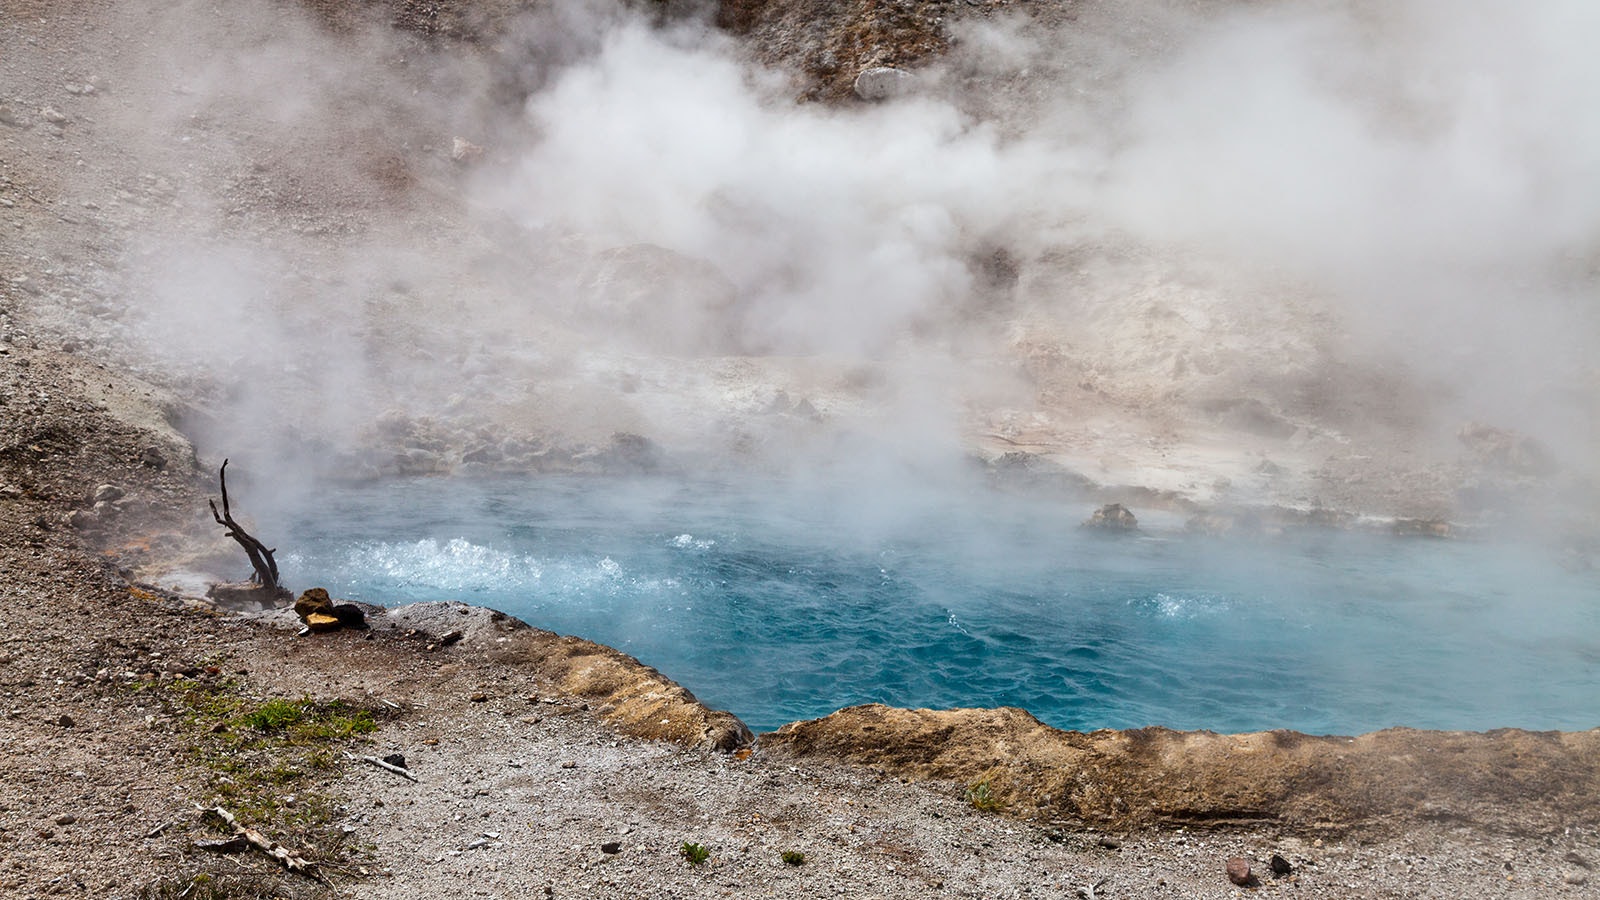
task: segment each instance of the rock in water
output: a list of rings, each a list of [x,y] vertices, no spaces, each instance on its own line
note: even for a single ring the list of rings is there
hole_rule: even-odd
[[[852,88],[859,98],[869,101],[879,101],[890,99],[910,93],[915,86],[916,76],[907,71],[893,67],[882,66],[865,69],[857,77]]]
[[[1118,503],[1112,503],[1104,506],[1094,512],[1088,520],[1083,523],[1084,527],[1109,532],[1129,532],[1138,530],[1137,519],[1130,510]]]
[[[1238,886],[1252,886],[1257,883],[1248,862],[1241,857],[1233,857],[1226,862],[1226,873],[1229,881]]]

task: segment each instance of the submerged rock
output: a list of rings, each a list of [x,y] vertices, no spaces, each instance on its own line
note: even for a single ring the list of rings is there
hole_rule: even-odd
[[[1133,513],[1120,503],[1112,503],[1104,506],[1097,510],[1083,523],[1083,527],[1108,532],[1130,532],[1138,530],[1137,520]]]

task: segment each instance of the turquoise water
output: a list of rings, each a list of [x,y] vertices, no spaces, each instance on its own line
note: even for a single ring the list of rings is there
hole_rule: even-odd
[[[977,487],[889,488],[863,483],[801,488],[789,482],[544,477],[518,480],[422,479],[339,489],[319,498],[316,518],[276,523],[287,583],[326,586],[337,596],[389,605],[452,598],[503,610],[538,626],[616,646],[666,673],[712,706],[731,710],[759,731],[863,701],[932,708],[1016,705],[1061,728],[1165,726],[1231,732],[1286,727],[1314,733],[1356,733],[1394,725],[1475,730],[1502,727],[1582,729],[1600,724],[1600,576],[1563,570],[1540,548],[1318,532],[1247,542],[1169,534],[1110,539],[1077,529],[1088,508]]]

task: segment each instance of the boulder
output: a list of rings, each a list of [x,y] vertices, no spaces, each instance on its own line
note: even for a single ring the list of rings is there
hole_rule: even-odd
[[[322,632],[338,630],[342,627],[364,629],[367,625],[364,611],[357,605],[346,603],[335,604],[325,588],[313,588],[306,591],[295,601],[294,610],[304,624],[313,632]]]

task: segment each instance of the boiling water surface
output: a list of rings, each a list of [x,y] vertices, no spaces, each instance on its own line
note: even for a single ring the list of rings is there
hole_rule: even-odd
[[[1540,548],[1315,532],[1249,542],[1179,536],[1099,537],[1076,528],[1087,508],[977,488],[876,491],[868,484],[803,489],[781,482],[544,477],[514,480],[429,479],[350,487],[319,498],[316,517],[273,526],[301,551],[282,558],[288,583],[325,586],[337,596],[388,605],[450,598],[504,610],[537,626],[613,645],[660,669],[712,706],[731,710],[758,731],[865,701],[931,708],[1021,706],[1057,727],[1083,729],[1153,725],[1235,732],[1284,727],[1316,733],[1354,733],[1395,725],[1455,729],[1507,727],[1581,729],[1600,725],[1600,583],[1594,573],[1568,572]]]

